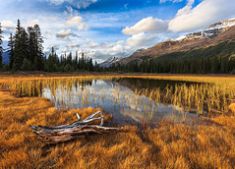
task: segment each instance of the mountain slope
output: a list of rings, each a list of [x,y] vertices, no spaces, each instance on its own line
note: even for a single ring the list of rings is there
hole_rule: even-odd
[[[131,72],[135,72],[158,73],[195,73],[199,74],[212,73],[235,73],[235,39],[231,40],[228,40],[208,47],[196,48],[192,50],[186,51],[179,51],[166,54],[156,57],[145,59],[140,62],[136,61],[131,62],[125,65],[121,65],[120,67],[116,67],[120,70]]]
[[[122,59],[118,57],[111,57],[109,58],[105,61],[99,64],[100,67],[104,68],[108,68],[112,66],[114,64],[120,61]]]
[[[126,58],[120,60],[119,64],[120,63],[124,65],[134,62],[140,63],[146,60],[162,56],[163,55],[169,54],[177,52],[181,52],[193,50],[200,48],[205,48],[211,46],[213,46],[226,41],[235,39],[235,19],[231,19],[226,21],[217,23],[212,25],[207,29],[201,32],[198,32],[187,35],[184,39],[176,41],[168,41],[160,43],[148,49],[143,50],[135,52],[130,56]]]

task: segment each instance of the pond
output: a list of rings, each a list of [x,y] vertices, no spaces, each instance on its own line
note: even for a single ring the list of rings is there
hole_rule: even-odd
[[[187,82],[155,80],[150,79],[126,78],[114,78],[105,80],[99,79],[76,81],[73,82],[68,85],[64,83],[57,83],[53,89],[49,86],[43,85],[40,95],[51,100],[55,105],[59,109],[93,107],[97,107],[101,108],[106,112],[111,113],[113,116],[112,124],[134,124],[134,123],[155,125],[160,121],[164,119],[171,119],[175,121],[186,121],[196,117],[196,115],[187,113],[184,109],[178,106],[168,103],[157,96],[167,88],[174,90],[176,86],[186,86],[195,85],[195,83]]]

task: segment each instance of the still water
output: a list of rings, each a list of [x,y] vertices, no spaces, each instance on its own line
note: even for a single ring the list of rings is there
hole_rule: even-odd
[[[161,119],[173,119],[177,121],[185,120],[192,116],[185,112],[179,107],[168,104],[158,102],[153,99],[149,96],[145,94],[139,94],[137,91],[144,89],[149,89],[154,90],[154,88],[163,88],[167,85],[184,84],[191,85],[185,82],[177,82],[157,80],[143,79],[133,79],[123,78],[125,79],[95,80],[91,80],[79,82],[74,82],[69,88],[66,86],[61,84],[57,85],[55,90],[52,91],[49,87],[45,87],[42,91],[41,96],[49,99],[54,103],[57,108],[72,108],[97,107],[101,108],[106,112],[111,113],[113,117],[112,124],[132,124],[134,123],[149,124],[153,125],[158,123]]]

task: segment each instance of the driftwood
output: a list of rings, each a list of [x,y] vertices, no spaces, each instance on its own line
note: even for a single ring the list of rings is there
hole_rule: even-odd
[[[105,127],[103,126],[104,122],[104,118],[103,113],[99,111],[87,117],[86,119],[82,120],[78,114],[76,114],[78,121],[75,122],[69,125],[64,125],[52,127],[42,126],[32,126],[32,128],[33,132],[37,134],[44,142],[48,143],[53,144],[61,142],[65,142],[76,138],[81,135],[90,133],[101,134],[107,133],[113,131],[118,131],[122,130],[120,128],[112,127]],[[91,124],[98,121],[100,121],[100,125],[97,125]]]

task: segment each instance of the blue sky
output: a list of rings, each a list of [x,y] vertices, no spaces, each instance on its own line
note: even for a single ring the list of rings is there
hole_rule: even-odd
[[[235,17],[235,4],[228,0],[6,0],[1,0],[0,7],[0,21],[2,24],[4,32],[4,40],[7,41],[10,32],[13,32],[18,18],[22,21],[22,25],[26,27],[38,23],[41,27],[45,43],[44,44],[45,51],[49,51],[52,46],[56,47],[59,53],[72,51],[85,52],[87,56],[92,57],[99,62],[103,61],[112,56],[122,57],[127,56],[137,49],[150,47],[159,42],[169,39],[174,39],[189,32],[200,30],[217,21],[224,19]]]

